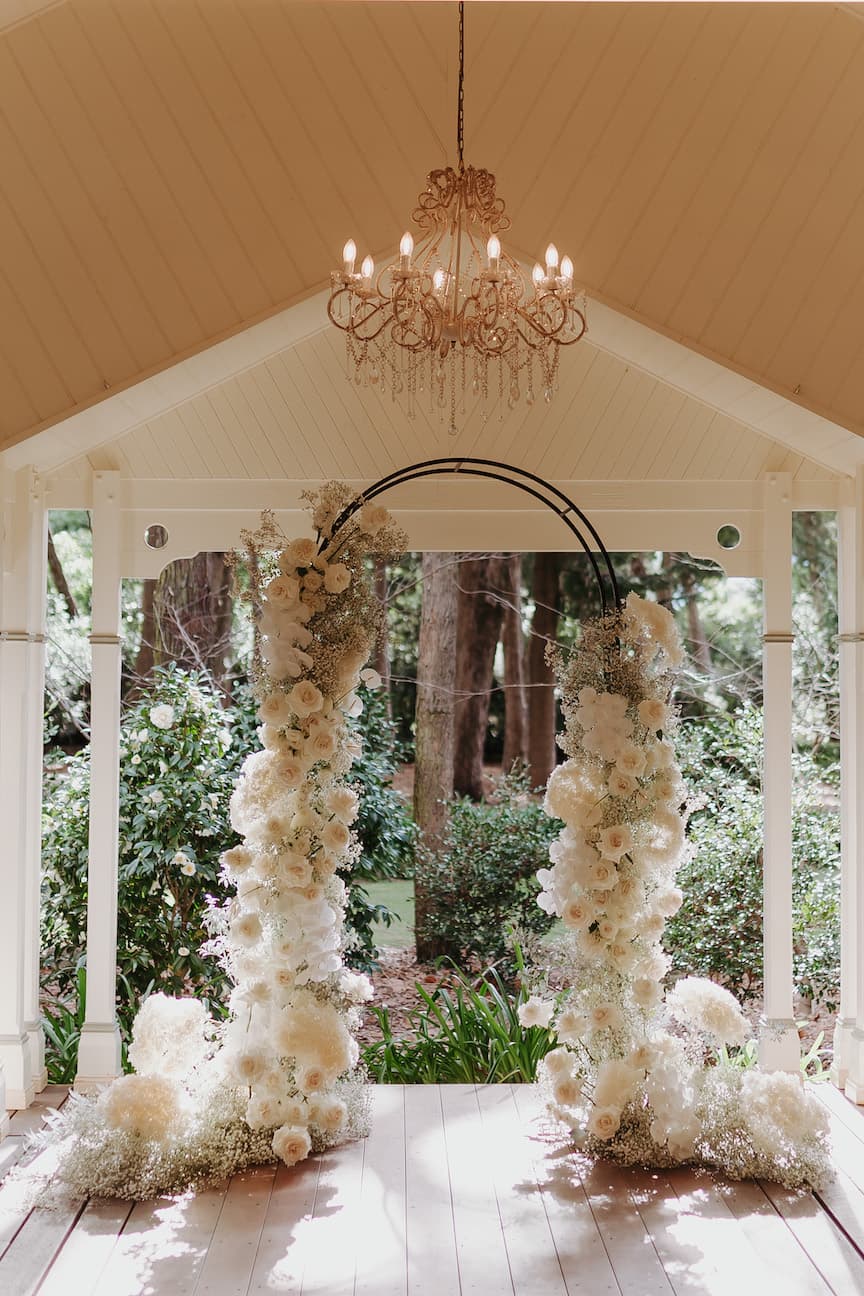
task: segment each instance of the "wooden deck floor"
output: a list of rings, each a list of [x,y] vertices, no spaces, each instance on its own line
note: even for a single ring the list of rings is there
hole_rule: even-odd
[[[532,1089],[506,1086],[382,1087],[375,1090],[375,1125],[368,1140],[336,1150],[294,1168],[262,1168],[195,1196],[138,1204],[105,1201],[75,1202],[67,1211],[27,1210],[17,1183],[0,1186],[0,1294],[11,1296],[242,1296],[248,1293],[294,1293],[309,1296],[562,1296],[575,1293],[633,1296],[775,1296],[856,1295],[864,1292],[864,1115],[826,1085],[817,1090],[831,1113],[838,1177],[819,1197],[753,1184],[727,1184],[686,1171],[657,1175],[599,1164],[580,1176],[573,1159],[550,1138]],[[0,1175],[20,1157],[24,1130],[42,1117],[38,1106],[13,1118],[12,1134],[0,1147]],[[49,1088],[40,1103],[57,1106],[64,1091]]]

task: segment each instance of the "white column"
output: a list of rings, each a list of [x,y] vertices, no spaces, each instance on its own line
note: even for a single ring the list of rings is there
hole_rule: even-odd
[[[763,881],[764,1014],[760,1027],[759,1062],[764,1070],[798,1071],[800,1050],[793,1009],[792,888],[792,540],[791,482],[788,474],[775,474],[766,479],[764,498],[763,567],[764,634],[763,639],[764,753],[763,784],[764,810]]]
[[[0,470],[2,489],[2,580],[0,584],[0,788],[0,817],[4,845],[0,855],[0,1066],[5,1077],[5,1098],[0,1109],[28,1107],[34,1095],[29,1043],[25,1025],[25,966],[26,820],[28,753],[27,703],[28,689],[28,565],[30,469],[23,469],[16,473]]]
[[[121,1042],[115,1014],[116,974],[120,715],[120,552],[119,475],[115,472],[95,472],[93,479],[93,561],[90,776],[87,943],[86,952],[87,984],[85,1020],[80,1043],[75,1089],[84,1092],[95,1092],[121,1073]]]
[[[864,840],[857,833],[857,786],[860,742],[856,714],[856,699],[858,687],[856,662],[864,620],[860,594],[862,580],[860,535],[864,517],[854,506],[838,509],[838,585],[841,805],[841,905],[840,1004],[834,1033],[831,1078],[842,1089],[847,1082],[858,1003],[858,945],[856,937],[858,880],[862,872],[859,860],[859,843],[864,849]]]
[[[35,473],[29,482],[28,674],[25,723],[28,735],[26,783],[25,834],[24,1018],[30,1052],[30,1068],[36,1092],[42,1091],[47,1082],[45,1063],[45,1043],[40,1011],[41,895],[41,829],[43,790],[43,739],[47,560],[47,513],[43,483]]]
[[[847,666],[846,691],[841,697],[841,742],[845,732],[851,736],[854,758],[843,804],[844,826],[854,844],[843,856],[841,890],[841,1045],[845,1045],[845,1092],[855,1103],[864,1104],[864,799],[861,781],[864,776],[864,632],[864,560],[864,468],[856,471],[854,503],[850,516],[843,520],[852,569],[848,579],[852,623],[841,651],[845,657],[852,656],[852,669]],[[852,1031],[843,1030],[846,1020],[854,1012],[855,1023]],[[841,753],[841,762],[845,761],[845,741]],[[840,569],[844,594],[847,585]],[[842,1076],[842,1069],[838,1068],[838,1081]]]

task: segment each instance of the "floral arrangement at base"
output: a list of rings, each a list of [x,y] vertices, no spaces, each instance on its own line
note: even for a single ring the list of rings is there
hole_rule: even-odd
[[[668,699],[683,655],[673,617],[665,608],[631,594],[622,609],[584,626],[580,642],[570,655],[555,648],[551,653],[562,694],[565,730],[559,742],[568,759],[553,771],[546,791],[545,810],[566,825],[550,848],[550,867],[539,870],[541,908],[561,918],[567,932],[569,990],[555,998],[535,993],[519,1010],[523,1025],[553,1026],[558,1043],[539,1068],[552,1111],[588,1153],[647,1168],[691,1164],[713,1167],[734,1178],[768,1178],[790,1187],[817,1186],[830,1176],[826,1113],[798,1076],[736,1067],[734,1048],[745,1043],[749,1027],[736,1000],[726,989],[704,978],[683,978],[664,996],[663,984],[670,962],[661,945],[665,922],[682,905],[675,872],[685,858],[688,796],[674,753],[675,716]]]
[[[119,1078],[96,1099],[74,1098],[53,1120],[46,1137],[59,1152],[57,1180],[81,1193],[139,1199],[174,1192],[278,1158],[290,1166],[315,1151],[368,1132],[368,1094],[355,1037],[362,1006],[373,994],[368,978],[344,966],[346,885],[337,874],[360,856],[353,825],[359,800],[348,778],[362,741],[347,722],[363,710],[356,689],[381,683],[365,666],[384,614],[366,578],[366,557],[373,552],[392,560],[404,550],[405,538],[383,508],[357,500],[349,487],[331,482],[307,498],[317,537],[286,540],[267,513],[258,532],[243,535],[258,620],[256,680],[262,748],[246,757],[231,802],[231,825],[244,841],[221,855],[223,878],[236,892],[227,904],[210,909],[208,953],[220,959],[231,984],[228,1021],[215,1025],[199,1002],[156,994],[145,1001],[135,1020],[129,1059],[136,1073]]]

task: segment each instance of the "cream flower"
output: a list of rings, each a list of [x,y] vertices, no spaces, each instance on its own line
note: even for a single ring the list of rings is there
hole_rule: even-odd
[[[562,1076],[553,1083],[553,1100],[562,1107],[572,1107],[577,1105],[582,1097],[582,1089],[578,1080],[572,1076]]]
[[[588,1132],[596,1138],[605,1141],[613,1137],[620,1125],[620,1111],[612,1107],[594,1107],[588,1121]]]
[[[293,539],[280,556],[280,567],[283,573],[293,574],[299,566],[305,568],[311,566],[317,555],[317,544],[314,539],[305,537]]]
[[[371,536],[375,535],[389,523],[390,516],[386,508],[372,503],[366,503],[359,512],[358,524],[361,530]]]
[[[566,1048],[557,1047],[545,1055],[543,1062],[549,1074],[554,1077],[560,1077],[571,1072],[573,1060],[571,1053]]]
[[[229,931],[230,940],[234,943],[249,948],[260,940],[262,933],[261,921],[256,913],[243,913],[230,924]]]
[[[633,846],[633,835],[628,825],[619,823],[607,827],[601,830],[598,839],[598,848],[602,857],[613,861],[617,864],[623,855],[630,851]]]
[[[648,729],[655,732],[665,730],[668,725],[669,711],[665,703],[657,699],[647,699],[638,704],[637,713],[642,724]]]
[[[279,575],[269,582],[265,589],[267,599],[278,608],[286,610],[295,610],[300,598],[300,584],[296,578],[288,575]]]
[[[321,710],[324,701],[322,693],[312,681],[307,679],[300,681],[293,686],[288,696],[288,700],[296,715],[303,718]]]
[[[173,727],[175,717],[175,711],[173,707],[167,704],[159,704],[149,709],[149,718],[152,725],[161,730],[167,730]]]
[[[584,1015],[573,1008],[565,1008],[559,1015],[555,1027],[558,1038],[564,1043],[576,1044],[583,1040],[589,1031],[589,1024],[587,1019]]]
[[[324,587],[327,592],[333,594],[338,594],[347,590],[351,582],[351,574],[347,566],[341,563],[336,563],[328,566],[324,576]]]
[[[294,713],[294,709],[287,695],[279,689],[263,698],[258,707],[258,712],[261,719],[265,724],[278,728],[285,727],[291,723]]]
[[[355,820],[359,811],[359,799],[356,793],[351,788],[344,786],[334,786],[325,797],[325,808],[341,822],[347,825]]]
[[[621,1023],[621,1014],[617,1007],[609,1002],[600,1002],[592,1008],[590,1014],[590,1022],[594,1029],[617,1029]]]
[[[535,1027],[548,1027],[550,1023],[554,1009],[554,1003],[533,995],[517,1008],[517,1014],[521,1025],[526,1028]]]
[[[631,742],[621,745],[616,760],[616,770],[622,774],[637,777],[644,773],[646,762],[645,749]]]
[[[607,786],[610,795],[621,798],[629,798],[636,790],[638,786],[636,779],[615,768],[608,777]]]
[[[167,1143],[182,1123],[185,1113],[184,1092],[176,1081],[157,1075],[126,1075],[115,1080],[99,1097],[98,1106],[108,1126],[152,1142]]]
[[[350,843],[350,832],[344,823],[334,819],[324,826],[320,835],[321,842],[327,851],[338,854],[344,851]]]
[[[282,1125],[275,1133],[273,1137],[273,1149],[277,1157],[284,1162],[287,1166],[291,1166],[306,1158],[311,1150],[311,1140],[307,1130],[300,1126]]]

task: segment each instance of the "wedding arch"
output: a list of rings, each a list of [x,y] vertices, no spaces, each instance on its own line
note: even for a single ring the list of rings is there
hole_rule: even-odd
[[[704,1164],[736,1177],[771,1177],[791,1186],[820,1182],[828,1165],[823,1110],[792,1074],[743,1069],[727,1051],[744,1043],[747,1025],[732,995],[707,980],[689,977],[663,992],[669,961],[661,946],[665,921],[682,903],[674,875],[688,848],[685,838],[688,796],[675,757],[672,691],[682,652],[673,616],[658,604],[620,595],[610,556],[591,521],[564,493],[530,472],[490,459],[448,458],[425,461],[387,475],[360,494],[335,481],[306,494],[315,537],[286,538],[270,513],[242,537],[257,611],[255,682],[259,706],[261,748],[247,756],[231,801],[231,822],[243,842],[222,854],[223,878],[234,894],[208,914],[210,952],[222,961],[231,984],[228,1021],[216,1026],[198,1001],[151,995],[137,1016],[128,1057],[135,1073],[116,1079],[97,1099],[75,1098],[55,1121],[51,1136],[63,1146],[59,1177],[89,1195],[139,1197],[173,1192],[278,1157],[287,1164],[368,1131],[369,1098],[356,1039],[362,1004],[373,996],[369,979],[344,966],[346,886],[339,875],[360,855],[353,825],[359,804],[349,776],[362,741],[350,722],[363,711],[358,689],[381,682],[366,666],[383,611],[370,588],[365,562],[371,553],[393,561],[405,548],[406,538],[379,500],[386,491],[423,477],[457,473],[512,484],[558,514],[587,556],[601,597],[599,617],[584,624],[576,651],[552,650],[566,726],[558,742],[567,758],[550,776],[544,808],[563,825],[550,850],[550,867],[539,871],[541,907],[560,918],[567,934],[567,982],[551,988],[541,968],[520,1016],[523,1026],[551,1032],[541,1078],[552,1114],[587,1152],[645,1165]]]

